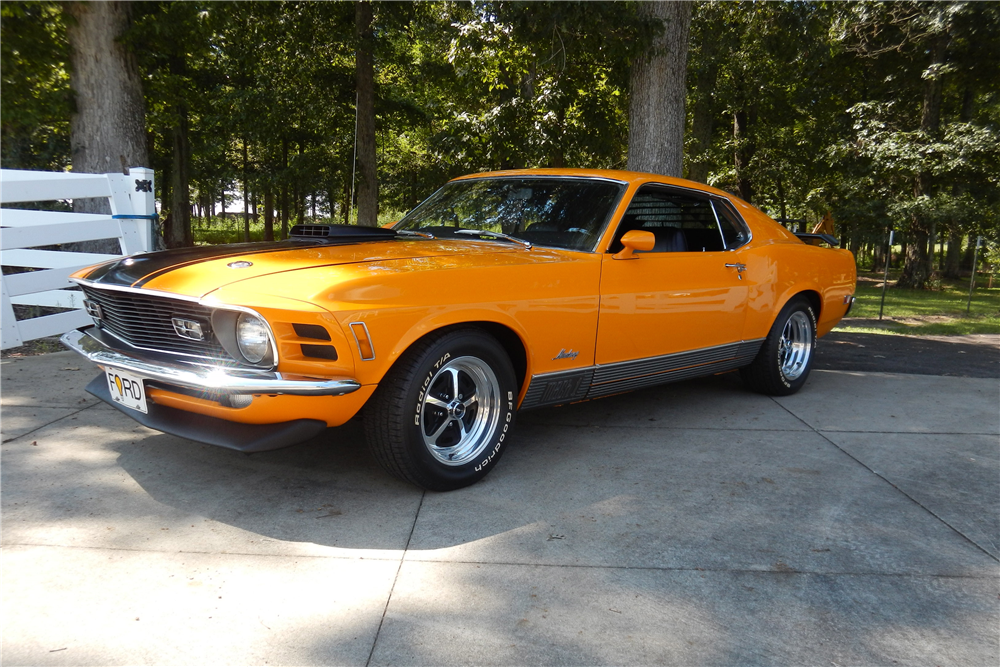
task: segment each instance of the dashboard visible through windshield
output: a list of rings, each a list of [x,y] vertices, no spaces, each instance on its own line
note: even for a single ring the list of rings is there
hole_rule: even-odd
[[[456,232],[463,230],[494,232],[542,246],[581,251],[593,251],[626,187],[624,183],[591,178],[502,177],[461,180],[448,183],[396,224],[393,229],[433,234],[437,238],[470,238]]]

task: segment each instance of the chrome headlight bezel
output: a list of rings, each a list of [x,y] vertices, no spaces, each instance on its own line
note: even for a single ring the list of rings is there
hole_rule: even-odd
[[[267,358],[273,346],[269,327],[262,317],[244,312],[236,318],[236,339],[239,350],[244,359],[254,365],[259,365]]]
[[[211,325],[215,336],[232,358],[240,363],[260,369],[273,369],[277,363],[276,340],[270,325],[265,318],[255,311],[248,308],[238,307],[219,307],[213,312]],[[239,334],[239,321],[246,321],[249,317],[261,322],[267,338],[265,354],[255,362],[256,355],[247,353],[244,349],[245,345]]]

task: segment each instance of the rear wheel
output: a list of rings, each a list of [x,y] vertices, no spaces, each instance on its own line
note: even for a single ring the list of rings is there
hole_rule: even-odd
[[[387,375],[366,409],[364,417],[368,446],[376,459],[391,475],[430,490],[443,491],[464,487],[481,479],[494,467],[502,454],[514,422],[514,407],[517,390],[514,372],[505,351],[494,338],[476,329],[462,329],[420,342],[405,354]]]
[[[782,396],[796,393],[805,383],[811,369],[816,341],[816,317],[810,302],[804,296],[796,296],[791,299],[780,312],[754,361],[749,365],[740,369],[742,378],[751,389],[760,393]]]

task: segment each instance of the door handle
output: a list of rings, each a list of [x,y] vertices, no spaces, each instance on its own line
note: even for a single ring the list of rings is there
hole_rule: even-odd
[[[746,270],[746,265],[741,263],[727,263],[724,265],[728,268],[736,268],[738,272],[738,278],[742,281],[742,272]]]

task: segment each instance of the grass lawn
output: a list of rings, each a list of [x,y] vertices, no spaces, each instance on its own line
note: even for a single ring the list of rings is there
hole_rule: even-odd
[[[849,321],[838,326],[836,330],[870,333],[925,335],[948,335],[1000,333],[1000,282],[996,281],[994,288],[987,288],[988,278],[979,276],[972,300],[971,314],[966,314],[969,285],[968,280],[943,280],[938,289],[920,290],[896,288],[894,276],[891,271],[882,321],[877,320],[882,291],[882,273],[859,272],[855,306],[851,311]]]

